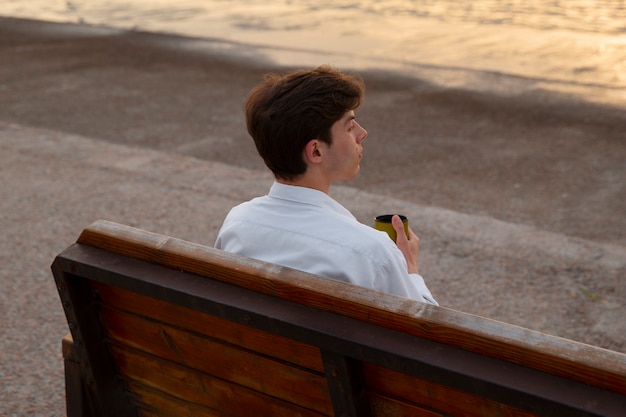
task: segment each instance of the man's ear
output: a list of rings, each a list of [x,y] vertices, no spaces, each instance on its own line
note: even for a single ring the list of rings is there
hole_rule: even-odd
[[[304,150],[304,154],[305,160],[309,163],[315,164],[321,162],[322,158],[322,142],[317,139],[311,139],[306,145]]]

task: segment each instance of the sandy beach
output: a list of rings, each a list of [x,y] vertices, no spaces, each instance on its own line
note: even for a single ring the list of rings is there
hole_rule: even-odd
[[[3,343],[1,376],[7,383],[0,397],[0,415],[24,415],[30,403],[29,415],[64,415],[59,341],[67,330],[48,268],[55,254],[71,243],[83,227],[100,215],[179,237],[211,244],[228,206],[265,192],[271,181],[245,130],[242,107],[246,94],[268,71],[283,71],[250,50],[236,57],[208,41],[138,32],[0,18],[0,132],[3,138],[2,228],[8,238],[3,245],[2,280],[12,288],[1,298]],[[356,116],[368,132],[361,175],[353,182],[336,186],[335,196],[366,223],[379,210],[406,211],[422,242],[421,269],[442,305],[626,353],[626,279],[626,109],[587,103],[574,97],[535,90],[512,96],[498,96],[470,91],[443,89],[389,72],[361,72],[367,84],[366,101]],[[142,168],[91,162],[90,152],[105,152],[111,157],[156,164]],[[69,173],[87,166],[99,168],[84,173],[91,187],[77,185]],[[44,168],[53,159],[57,165],[44,172],[36,171],[37,157]],[[26,371],[15,365],[25,356]],[[27,237],[37,242],[29,253]],[[98,190],[97,176],[105,181]],[[23,275],[24,286],[14,279]],[[82,208],[81,197],[90,200]]]

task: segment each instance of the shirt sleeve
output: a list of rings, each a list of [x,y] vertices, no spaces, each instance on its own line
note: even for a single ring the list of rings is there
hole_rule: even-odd
[[[438,306],[439,304],[432,295],[425,282],[422,276],[418,274],[409,274],[409,277],[412,281],[423,299],[424,302],[434,305]]]
[[[430,304],[435,305],[439,305],[428,288],[423,277],[418,274],[408,274],[406,261],[398,248],[392,243],[390,244],[385,240],[379,248],[378,254],[382,255],[385,259],[379,259],[379,267],[375,281],[375,286],[380,290]]]

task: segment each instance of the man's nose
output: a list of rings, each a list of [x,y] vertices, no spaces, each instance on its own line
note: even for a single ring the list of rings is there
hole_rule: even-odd
[[[361,142],[367,138],[368,134],[368,132],[360,125],[358,125],[361,130],[362,131],[360,136],[359,137],[359,142]]]

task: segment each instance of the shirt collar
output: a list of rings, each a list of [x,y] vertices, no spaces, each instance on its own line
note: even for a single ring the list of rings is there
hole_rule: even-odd
[[[339,203],[322,191],[306,187],[283,184],[284,183],[274,182],[268,194],[269,197],[305,204],[313,205],[318,207],[330,209],[339,214],[350,218],[355,219],[351,213]]]

